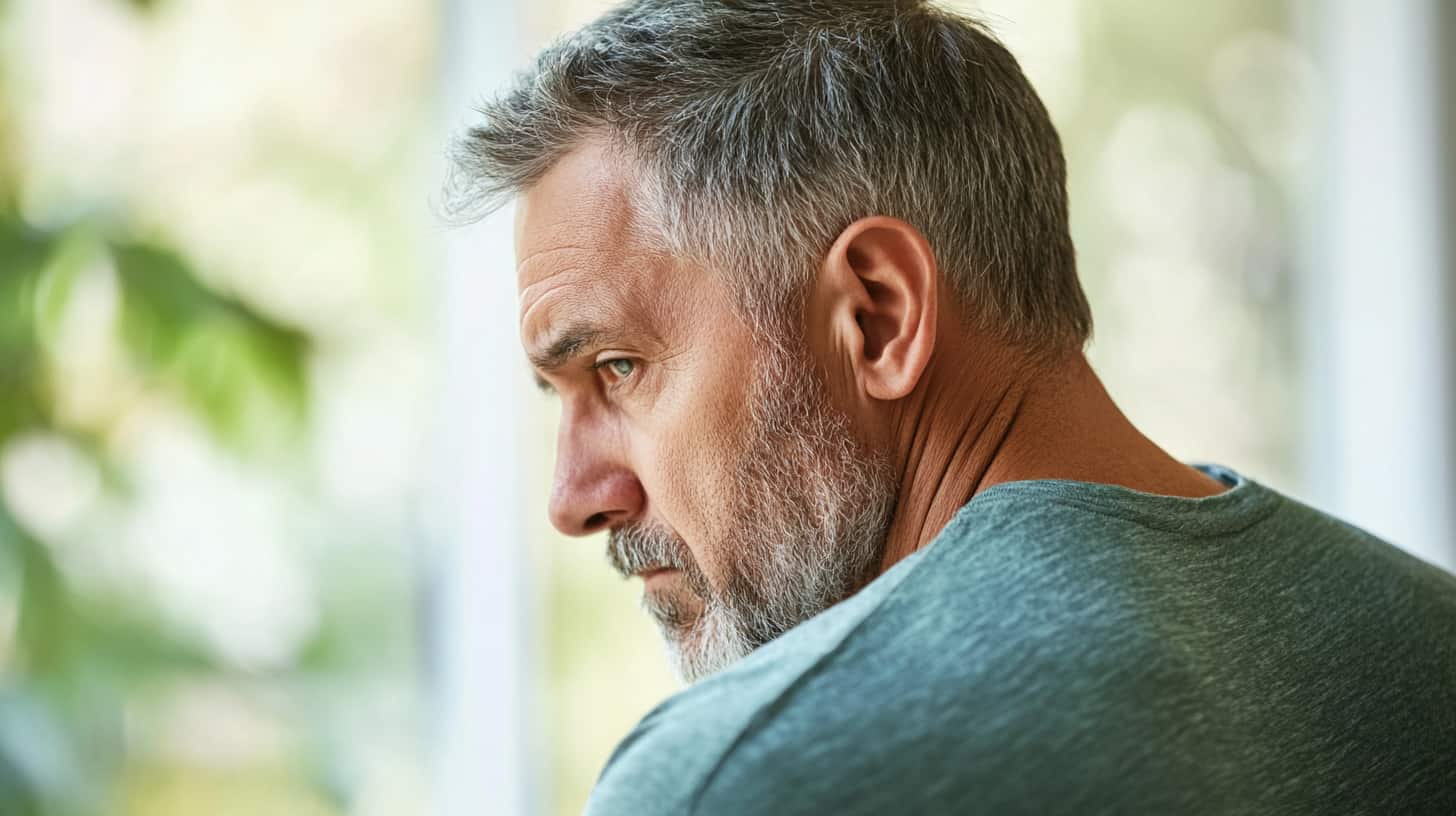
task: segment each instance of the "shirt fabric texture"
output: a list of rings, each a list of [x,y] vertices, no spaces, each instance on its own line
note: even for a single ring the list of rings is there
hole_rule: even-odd
[[[969,501],[930,545],[901,561],[858,593],[658,706],[617,746],[586,808],[592,816],[671,814],[1216,813],[1456,813],[1456,579],[1370,535],[1218,466],[1200,468],[1231,487],[1202,500],[1159,496],[1108,485],[1052,480],[1003,483]]]

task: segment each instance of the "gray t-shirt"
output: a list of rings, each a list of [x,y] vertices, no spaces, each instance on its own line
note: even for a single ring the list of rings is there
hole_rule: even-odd
[[[1456,579],[1363,532],[1219,467],[1206,469],[1232,489],[1204,500],[1157,496],[1113,486],[1063,481],[1010,482],[983,491],[965,506],[931,545],[904,560],[849,599],[801,625],[731,668],[681,691],[651,712],[617,748],[593,792],[587,812],[599,816],[670,814],[1217,813],[1456,813]]]

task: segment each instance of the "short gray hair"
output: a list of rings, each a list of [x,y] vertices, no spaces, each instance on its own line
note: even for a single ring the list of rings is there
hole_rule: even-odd
[[[723,272],[744,313],[760,327],[793,314],[834,238],[857,219],[877,214],[901,218],[924,233],[946,278],[973,323],[1018,346],[1059,350],[1084,344],[1092,329],[1090,309],[1079,282],[1067,222],[1065,167],[1060,140],[1041,101],[1009,52],[978,23],[915,0],[630,0],[544,50],[508,91],[483,107],[484,120],[456,144],[448,202],[457,213],[480,215],[535,184],[559,159],[591,138],[605,138],[638,167],[643,200],[660,227],[665,248]]]

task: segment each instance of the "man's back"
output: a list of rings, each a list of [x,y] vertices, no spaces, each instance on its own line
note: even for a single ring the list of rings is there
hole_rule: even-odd
[[[1113,486],[1054,481],[1014,482],[990,488],[968,504],[934,542],[846,601],[786,634],[731,669],[689,688],[652,712],[618,748],[593,795],[589,811],[601,814],[699,813],[1199,812],[1456,812],[1456,580],[1372,537],[1225,471],[1209,469],[1234,488],[1216,497],[1196,500],[1146,495]]]

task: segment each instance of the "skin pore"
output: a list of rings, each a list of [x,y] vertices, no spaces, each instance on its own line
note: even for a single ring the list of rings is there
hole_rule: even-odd
[[[743,321],[718,271],[696,268],[655,248],[652,223],[635,207],[632,169],[602,143],[587,143],[566,156],[521,198],[516,215],[522,342],[543,385],[560,395],[562,414],[550,513],[553,525],[570,536],[609,530],[609,560],[620,572],[644,578],[644,604],[662,628],[677,669],[688,681],[712,673],[844,597],[932,539],[971,497],[996,483],[1052,477],[1120,485],[1145,492],[1192,497],[1220,493],[1224,486],[1172,458],[1139,433],[1117,409],[1078,349],[1030,355],[972,327],[945,288],[928,242],[912,225],[889,217],[868,217],[846,227],[827,253],[807,296],[802,336],[768,344]]]

